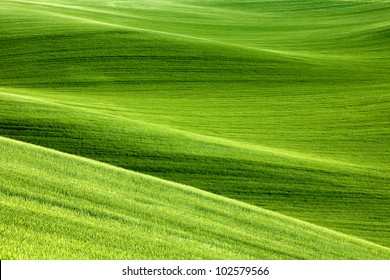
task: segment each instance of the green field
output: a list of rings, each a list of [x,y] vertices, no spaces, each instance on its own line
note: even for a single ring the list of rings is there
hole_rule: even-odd
[[[211,0],[207,1],[175,0],[110,1],[106,0],[3,0],[0,6],[0,240],[0,259],[390,259],[390,1],[302,0]]]

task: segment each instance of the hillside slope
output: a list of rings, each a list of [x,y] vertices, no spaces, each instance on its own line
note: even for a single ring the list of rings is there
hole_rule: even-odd
[[[390,134],[390,32],[390,5],[389,1],[293,0],[224,1],[150,0],[138,1],[50,0],[42,1],[20,0],[3,0],[0,9],[0,135],[92,159],[205,190],[390,247],[390,152],[388,141]]]
[[[0,259],[7,259],[184,259],[356,259],[390,259],[390,250],[384,247],[255,207],[198,190],[191,187],[177,184],[117,168],[111,166],[0,137],[0,152],[4,161],[0,161],[1,229],[1,242]]]
[[[101,112],[97,110],[83,108],[50,102],[13,93],[1,92],[0,115],[4,121],[0,126],[2,132],[24,141],[42,143],[48,147],[120,166],[191,185],[209,191],[283,213],[386,245],[389,240],[388,230],[389,220],[389,191],[387,187],[389,180],[389,174],[382,170],[314,157],[292,152],[200,135]]]

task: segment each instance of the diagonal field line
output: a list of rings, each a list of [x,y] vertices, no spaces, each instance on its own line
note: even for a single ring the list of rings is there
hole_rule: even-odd
[[[250,204],[234,199],[223,196],[188,185],[165,179],[160,178],[140,172],[122,168],[106,163],[80,156],[67,153],[53,149],[13,139],[1,136],[0,137],[0,149],[3,143],[22,146],[42,152],[59,156],[89,164],[101,168],[123,172],[132,176],[138,176],[147,180],[164,184],[168,184],[178,190],[184,190],[190,193],[209,197],[215,200],[234,204],[240,207],[260,214],[265,217],[272,219],[272,225],[287,227],[294,229],[294,224],[296,224],[301,226],[300,231],[306,234],[314,234],[321,237],[323,233],[333,235],[339,238],[346,238],[354,243],[362,243],[377,249],[384,250],[390,252],[389,248],[385,246],[355,235],[344,233],[337,230],[333,229],[297,218],[258,206]],[[293,223],[293,225],[285,223],[287,220]],[[313,229],[320,231],[313,233]]]
[[[163,124],[153,123],[134,119],[104,112],[98,109],[94,109],[83,106],[76,106],[35,97],[27,96],[22,93],[12,93],[0,88],[0,95],[7,96],[12,98],[28,100],[32,102],[45,104],[53,106],[57,106],[71,108],[74,110],[79,110],[90,113],[105,116],[139,124],[139,125],[146,126],[162,131],[166,131],[196,140],[214,144],[218,144],[230,147],[258,153],[264,153],[279,157],[285,157],[305,161],[313,162],[335,166],[342,166],[350,168],[356,168],[373,171],[372,167],[360,165],[348,162],[341,161],[308,154],[304,154],[294,151],[254,144],[242,141],[237,141],[215,136],[209,136],[171,127]],[[379,169],[374,169],[378,172],[383,175]]]

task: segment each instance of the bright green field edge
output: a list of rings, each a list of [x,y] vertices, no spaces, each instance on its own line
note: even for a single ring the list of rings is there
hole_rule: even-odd
[[[182,185],[166,181],[93,161],[0,137],[0,152],[4,161],[0,162],[1,230],[0,259],[275,259],[390,259],[390,249],[357,238],[339,233],[269,211]]]

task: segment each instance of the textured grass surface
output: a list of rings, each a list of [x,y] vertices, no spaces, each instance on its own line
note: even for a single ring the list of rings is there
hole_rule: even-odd
[[[390,65],[389,3],[385,1],[66,1],[20,1],[6,0],[0,8],[0,135],[74,154],[188,185],[275,211],[390,247],[389,140]]]
[[[370,259],[390,258],[390,249],[372,243],[303,222],[262,209],[211,194],[189,187],[124,170],[107,165],[6,139],[0,137],[0,150],[4,161],[0,163],[2,189],[1,194],[1,259],[90,259],[189,259]]]
[[[388,208],[389,194],[386,187],[390,176],[382,170],[329,161],[263,147],[248,145],[223,139],[208,137],[132,120],[127,118],[104,114],[92,109],[83,109],[25,98],[12,94],[1,94],[4,101],[0,111],[6,116],[13,116],[2,129],[13,132],[10,136],[24,141],[43,143],[49,147],[107,162],[116,165],[184,183],[209,191],[294,216],[315,223],[367,238],[379,243],[388,241]],[[12,115],[15,111],[24,113]]]

